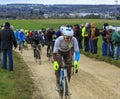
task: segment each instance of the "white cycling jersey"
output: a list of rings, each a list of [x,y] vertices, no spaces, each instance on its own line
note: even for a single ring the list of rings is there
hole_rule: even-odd
[[[74,37],[72,37],[72,39],[70,43],[68,43],[64,40],[64,36],[61,36],[57,38],[54,45],[53,53],[58,53],[58,50],[65,52],[69,51],[69,49],[70,51],[73,46],[75,52],[78,51],[79,51],[78,43],[76,38]]]

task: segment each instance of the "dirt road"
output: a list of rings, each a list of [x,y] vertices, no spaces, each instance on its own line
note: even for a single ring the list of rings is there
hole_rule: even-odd
[[[91,59],[83,55],[81,55],[81,58],[79,62],[80,68],[78,73],[72,76],[71,82],[70,87],[71,85],[71,93],[72,91],[71,99],[120,99],[120,68],[118,68],[114,66],[104,62],[93,60],[95,59]],[[46,56],[46,45],[42,50],[42,64],[36,63],[34,58],[33,55],[32,48],[31,50],[30,46],[28,50],[24,50],[22,55],[23,57],[23,58],[27,64],[31,73],[31,77],[33,78],[36,89],[34,92],[33,98],[36,99],[59,99],[58,93],[55,90],[55,77],[53,69],[53,64],[50,62],[48,60]]]

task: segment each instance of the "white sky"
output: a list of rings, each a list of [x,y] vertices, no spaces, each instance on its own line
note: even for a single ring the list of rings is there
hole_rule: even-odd
[[[120,4],[120,0],[116,0],[119,2],[115,3],[115,0],[0,0],[0,4],[5,4],[18,3],[28,3],[41,4]]]

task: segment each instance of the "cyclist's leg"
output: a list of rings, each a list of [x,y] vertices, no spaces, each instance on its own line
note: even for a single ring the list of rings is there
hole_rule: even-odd
[[[49,53],[50,47],[50,42],[48,42],[47,49],[47,58]]]
[[[60,80],[60,68],[56,71],[55,70],[56,82],[56,88],[57,86],[56,90],[60,90],[60,82],[59,84]],[[62,56],[59,52],[57,55],[57,59],[59,60],[57,60],[60,67],[63,65],[62,64]]]
[[[52,41],[51,48],[52,49],[51,52],[52,50],[51,55],[51,62],[53,62],[53,58],[52,55],[53,57],[52,53],[53,55],[53,50],[55,41]]]
[[[33,46],[33,51],[34,57],[36,57],[35,50],[36,50],[36,46],[34,44]]]
[[[37,59],[40,59],[40,56],[39,45],[37,45],[37,52],[36,50],[37,54]]]
[[[54,47],[55,41],[52,41],[52,52]]]
[[[65,53],[63,59],[64,57],[64,62],[66,67],[67,65],[67,70],[68,80],[70,83],[71,75],[72,61],[72,55],[70,51]]]

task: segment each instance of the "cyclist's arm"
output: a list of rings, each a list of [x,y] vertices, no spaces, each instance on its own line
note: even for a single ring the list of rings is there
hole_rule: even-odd
[[[54,61],[57,61],[57,55],[59,48],[60,40],[58,39],[56,39],[53,50],[53,57]]]
[[[80,57],[80,53],[81,52],[77,51],[75,53],[75,61],[79,61]]]
[[[78,42],[76,38],[74,36],[74,47],[75,57],[75,61],[79,61],[80,57],[80,53],[78,45]]]

